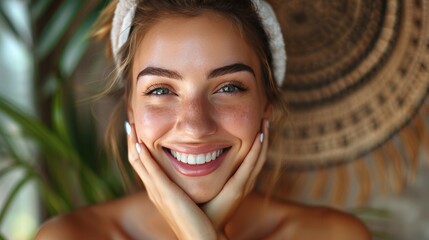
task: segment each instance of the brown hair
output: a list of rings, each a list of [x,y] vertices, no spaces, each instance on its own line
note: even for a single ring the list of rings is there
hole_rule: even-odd
[[[119,99],[113,111],[108,127],[106,137],[106,147],[111,151],[112,155],[120,167],[126,186],[132,186],[127,170],[129,164],[125,165],[122,159],[126,159],[125,142],[118,139],[125,139],[123,125],[126,118],[126,110],[131,91],[131,68],[136,48],[147,30],[157,21],[163,17],[175,15],[192,17],[210,11],[230,19],[237,27],[244,38],[254,49],[260,60],[263,88],[269,102],[273,105],[274,109],[270,132],[270,151],[275,153],[274,166],[274,170],[266,190],[269,194],[280,174],[281,162],[280,149],[282,145],[280,135],[286,120],[286,106],[272,73],[272,56],[269,44],[269,39],[260,19],[251,1],[246,0],[143,0],[138,3],[128,40],[120,50],[117,57],[120,63],[116,70],[116,77],[112,79],[101,95],[113,94]],[[98,22],[96,36],[100,39],[107,39],[107,55],[111,56],[110,34],[114,12],[118,1],[112,1],[108,7],[102,12]]]

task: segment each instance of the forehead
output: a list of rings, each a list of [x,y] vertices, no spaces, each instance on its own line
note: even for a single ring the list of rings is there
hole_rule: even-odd
[[[139,43],[134,60],[134,68],[140,68],[152,65],[178,69],[190,66],[204,68],[215,68],[226,64],[230,64],[239,62],[250,65],[258,72],[258,59],[254,49],[250,46],[241,33],[239,27],[229,19],[221,15],[209,12],[205,12],[197,16],[190,17],[184,16],[170,16],[163,18],[152,25],[144,35]]]

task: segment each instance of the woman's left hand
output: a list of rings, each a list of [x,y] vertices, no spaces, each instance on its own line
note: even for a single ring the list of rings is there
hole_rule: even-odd
[[[223,233],[227,221],[232,215],[238,207],[239,205],[252,190],[256,180],[266,160],[268,145],[268,132],[269,124],[268,120],[264,120],[262,124],[262,133],[257,136],[249,152],[239,167],[226,183],[220,193],[212,200],[200,206],[210,219],[217,231]]]

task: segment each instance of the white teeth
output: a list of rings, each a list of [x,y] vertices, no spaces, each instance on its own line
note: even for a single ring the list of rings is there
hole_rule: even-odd
[[[199,164],[204,164],[205,162],[205,155],[204,154],[200,154],[197,156],[196,163]]]
[[[190,164],[192,165],[196,164],[196,159],[195,155],[189,154],[188,157],[187,161],[189,165]]]
[[[210,153],[207,153],[205,158],[205,162],[210,162],[212,160],[211,155]]]
[[[222,149],[220,150],[219,150],[204,154],[200,154],[196,155],[192,154],[188,154],[177,152],[170,150],[171,155],[179,161],[192,165],[198,164],[202,164],[207,163],[214,160],[218,157],[223,153],[223,149]]]
[[[183,154],[179,154],[181,155],[180,161],[184,162],[185,164],[187,162],[187,158],[188,158],[187,154],[181,153]]]

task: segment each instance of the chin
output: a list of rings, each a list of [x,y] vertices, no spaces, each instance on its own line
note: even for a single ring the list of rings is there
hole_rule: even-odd
[[[193,201],[198,204],[202,204],[208,202],[217,196],[221,189],[216,189],[215,186],[208,186],[210,187],[204,186],[191,186],[191,188],[188,184],[188,188],[184,190]]]
[[[203,204],[207,202],[208,202],[214,198],[214,196],[209,197],[205,196],[197,196],[195,197],[191,197],[192,200],[197,204]]]

